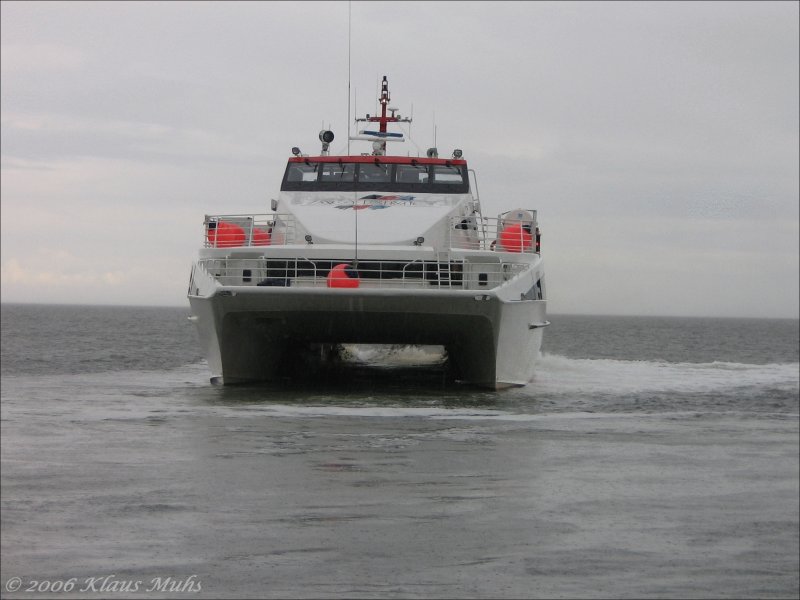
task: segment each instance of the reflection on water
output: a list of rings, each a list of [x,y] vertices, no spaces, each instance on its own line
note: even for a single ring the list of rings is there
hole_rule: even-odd
[[[494,406],[498,397],[498,393],[480,390],[454,382],[440,366],[396,368],[372,365],[339,363],[327,369],[310,372],[307,378],[273,382],[215,386],[204,397],[212,404],[290,403],[334,405],[351,407],[369,405],[404,407],[443,407]]]
[[[211,404],[275,404],[332,405],[348,407],[379,406],[418,408],[435,407],[494,407],[499,395],[490,391],[480,390],[455,382],[447,364],[444,349],[440,347],[384,345],[347,345],[339,348],[334,356],[321,352],[308,352],[301,357],[291,376],[282,381],[216,386],[205,397]]]

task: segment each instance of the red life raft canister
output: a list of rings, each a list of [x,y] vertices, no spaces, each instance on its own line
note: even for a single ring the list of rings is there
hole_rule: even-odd
[[[509,252],[514,252],[519,253],[531,249],[533,237],[531,233],[520,224],[513,224],[504,228],[500,234],[500,244],[503,249]]]
[[[360,285],[360,280],[357,272],[351,265],[342,263],[333,267],[327,277],[327,288],[358,288]]]
[[[270,231],[259,228],[253,228],[251,242],[251,246],[265,246],[270,245],[271,238]]]
[[[210,244],[214,247],[236,247],[245,245],[246,235],[244,229],[236,224],[223,221],[213,222],[208,224],[207,237]]]

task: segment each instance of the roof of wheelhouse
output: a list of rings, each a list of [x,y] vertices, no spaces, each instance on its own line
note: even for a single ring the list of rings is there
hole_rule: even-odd
[[[340,156],[321,155],[317,156],[297,156],[289,158],[287,162],[294,163],[336,163],[340,162],[355,163],[372,163],[422,165],[440,165],[453,166],[466,165],[466,160],[451,158],[453,159],[402,156],[388,155],[360,155]]]

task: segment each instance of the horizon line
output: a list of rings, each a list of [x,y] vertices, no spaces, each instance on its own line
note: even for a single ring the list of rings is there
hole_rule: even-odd
[[[662,318],[707,318],[730,319],[773,320],[800,320],[800,314],[793,316],[735,316],[700,314],[664,314],[620,313],[554,312],[547,316],[610,317]],[[68,307],[127,308],[145,308],[184,309],[189,310],[192,308],[187,304],[117,304],[113,303],[109,304],[98,303],[94,304],[67,302],[41,302],[19,301],[0,301],[0,307],[8,305]]]

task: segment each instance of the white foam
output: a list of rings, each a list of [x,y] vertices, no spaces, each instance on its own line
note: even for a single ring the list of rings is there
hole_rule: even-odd
[[[360,345],[349,345],[344,345],[346,359],[350,358],[355,361],[374,366],[392,366],[399,367],[419,365],[432,365],[441,363],[444,359],[444,350],[443,346],[395,345],[372,344]]]
[[[637,361],[606,359],[577,359],[544,353],[537,364],[537,371],[530,385],[539,392],[558,393],[594,392],[627,393],[646,391],[691,392],[706,392],[754,386],[778,388],[792,390],[800,388],[800,372],[798,363],[756,365],[725,362],[697,363],[672,363],[660,361]]]
[[[284,404],[269,404],[267,405],[252,405],[247,408],[258,413],[268,412],[273,413],[277,416],[292,417],[326,417],[343,416],[347,417],[414,418],[445,419],[483,419],[510,416],[506,413],[498,410],[462,408],[449,409],[445,408],[409,407],[367,405],[358,406],[314,405]]]

